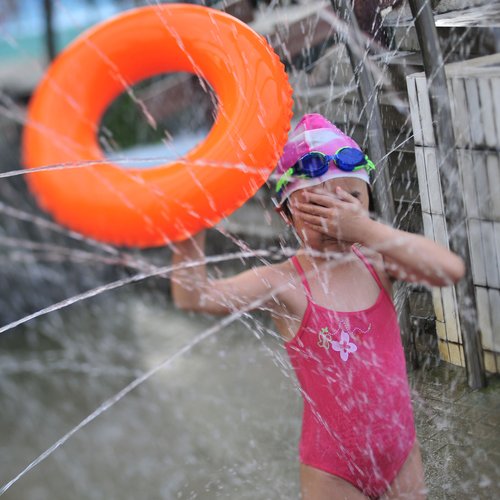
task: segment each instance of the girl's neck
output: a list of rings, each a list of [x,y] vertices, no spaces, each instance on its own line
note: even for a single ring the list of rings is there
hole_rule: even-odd
[[[297,253],[310,262],[319,264],[326,261],[346,258],[351,251],[352,243],[336,240],[334,241],[330,241],[326,244],[322,245],[321,248],[312,248],[305,245],[302,245]]]

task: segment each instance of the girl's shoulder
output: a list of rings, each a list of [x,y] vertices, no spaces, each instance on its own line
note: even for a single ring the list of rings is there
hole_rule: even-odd
[[[275,285],[278,285],[290,282],[292,280],[294,280],[295,276],[294,267],[290,259],[288,259],[278,263],[262,265],[254,268],[254,271],[262,277],[267,279]]]
[[[275,300],[284,304],[288,302],[290,293],[295,291],[300,287],[301,279],[295,267],[290,259],[289,259],[276,263],[268,264],[253,268],[253,271],[271,292]]]
[[[292,264],[286,261],[274,264],[268,264],[253,266],[245,271],[228,278],[217,280],[211,282],[211,291],[216,290],[219,297],[222,295],[228,297],[227,302],[231,303],[233,302],[241,307],[241,303],[250,304],[255,304],[251,309],[257,309],[261,308],[267,311],[282,313],[284,309],[288,309],[290,301],[289,295],[294,288],[294,277],[292,273]]]
[[[372,249],[368,247],[366,247],[359,243],[355,243],[351,246],[356,252],[361,254],[369,263],[373,265],[377,265],[383,263],[383,256],[379,253]]]
[[[356,242],[353,246],[361,255],[364,259],[374,270],[381,281],[385,289],[390,293],[392,293],[393,278],[388,274],[387,269],[387,264],[384,259],[383,255],[378,252],[374,250],[364,246]]]

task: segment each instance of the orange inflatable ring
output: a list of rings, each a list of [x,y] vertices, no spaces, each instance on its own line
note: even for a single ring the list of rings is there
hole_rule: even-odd
[[[129,246],[153,247],[184,239],[205,227],[210,227],[239,207],[263,185],[277,161],[287,138],[292,111],[291,89],[283,66],[263,37],[232,16],[206,7],[183,4],[163,4],[128,11],[87,31],[69,46],[53,63],[36,91],[30,104],[24,136],[24,165],[29,168],[63,164],[67,168],[33,172],[25,176],[40,205],[63,225],[100,241]],[[189,72],[197,74],[210,84],[219,99],[216,120],[206,139],[180,160],[150,169],[125,169],[107,160],[98,143],[97,133],[102,115],[113,100],[130,86],[148,77],[168,72]]]

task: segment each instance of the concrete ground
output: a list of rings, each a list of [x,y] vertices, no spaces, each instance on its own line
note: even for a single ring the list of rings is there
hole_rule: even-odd
[[[4,496],[5,500],[173,499],[290,500],[299,499],[299,467],[297,452],[301,418],[301,398],[280,340],[274,337],[266,318],[243,318],[199,342],[201,333],[210,331],[219,319],[187,314],[173,309],[161,295],[136,289],[76,305],[33,322],[30,328],[0,338],[0,399],[4,402],[0,416],[0,488],[93,412],[97,416],[13,485]],[[464,370],[443,363],[438,368],[424,368],[410,373],[417,428],[425,465],[429,499],[497,499],[500,488],[500,378],[491,378],[489,388],[475,392],[467,389]],[[161,365],[165,366],[147,381],[111,407],[100,406],[136,378]]]
[[[426,470],[426,480],[429,491],[429,499],[488,499],[499,498],[500,484],[500,376],[490,377],[488,387],[481,390],[473,391],[468,388],[465,377],[465,370],[443,362],[438,368],[413,371],[410,375],[413,391],[417,430]]]

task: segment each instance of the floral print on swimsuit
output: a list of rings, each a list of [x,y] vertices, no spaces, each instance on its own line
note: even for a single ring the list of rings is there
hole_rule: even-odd
[[[349,355],[357,351],[358,347],[355,343],[351,341],[351,337],[353,337],[359,332],[365,334],[369,332],[371,328],[371,323],[365,331],[358,328],[354,328],[351,333],[349,330],[349,326],[342,322],[341,321],[339,329],[332,333],[329,332],[329,328],[327,327],[322,328],[318,333],[318,346],[327,350],[330,348],[335,351],[339,352],[341,360],[344,362],[348,361]],[[333,336],[340,337],[337,341]]]

